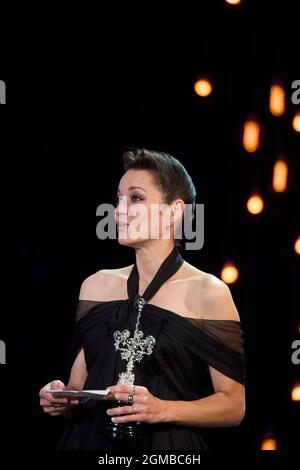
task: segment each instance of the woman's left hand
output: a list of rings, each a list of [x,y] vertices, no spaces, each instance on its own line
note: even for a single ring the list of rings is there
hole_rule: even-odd
[[[116,385],[106,388],[110,391],[109,398],[111,398],[110,394],[112,394],[114,399],[128,402],[128,397],[131,393],[133,396],[133,403],[123,406],[107,409],[106,413],[111,416],[114,423],[124,423],[136,421],[154,424],[155,423],[159,423],[166,422],[167,410],[167,402],[156,397],[150,393],[146,387],[142,386],[136,386],[126,385]]]

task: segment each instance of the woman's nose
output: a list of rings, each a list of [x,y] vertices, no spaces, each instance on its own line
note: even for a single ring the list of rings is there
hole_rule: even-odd
[[[125,212],[127,213],[128,204],[127,202],[127,198],[126,196],[124,197],[119,197],[117,204],[117,209],[121,212]]]
[[[117,216],[122,215],[126,215],[127,217],[128,209],[126,201],[121,201],[119,200],[117,205],[115,209],[115,215]]]

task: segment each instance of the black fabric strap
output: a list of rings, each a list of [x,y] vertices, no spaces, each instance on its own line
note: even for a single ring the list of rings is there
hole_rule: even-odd
[[[162,285],[168,279],[177,272],[184,262],[184,260],[179,251],[177,246],[175,246],[169,255],[165,259],[160,266],[154,277],[146,289],[142,296],[140,296],[138,291],[139,289],[139,277],[136,263],[134,264],[127,281],[127,287],[128,299],[124,301],[121,305],[118,305],[108,321],[112,329],[122,329],[129,320],[129,324],[133,329],[136,319],[136,315],[133,315],[137,300],[142,297],[148,302],[152,298]]]
[[[148,302],[155,294],[164,282],[178,271],[178,270],[183,264],[184,260],[179,252],[177,247],[175,246],[171,253],[168,255],[160,266],[154,277],[150,283],[147,287],[142,296]],[[139,286],[139,276],[137,267],[136,262],[129,276],[127,282],[127,291],[129,299],[133,299],[139,294],[138,290]]]

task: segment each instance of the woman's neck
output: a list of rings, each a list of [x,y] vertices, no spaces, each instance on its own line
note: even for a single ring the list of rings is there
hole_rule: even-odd
[[[139,275],[139,286],[145,288],[149,285],[161,265],[174,248],[174,243],[163,243],[155,244],[139,247],[135,249],[136,263]]]

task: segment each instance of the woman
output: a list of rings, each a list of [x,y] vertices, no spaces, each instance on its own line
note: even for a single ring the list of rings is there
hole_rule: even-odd
[[[58,447],[62,449],[116,449],[120,444],[106,432],[108,421],[118,426],[141,422],[145,433],[139,443],[139,449],[199,450],[208,448],[204,435],[204,428],[237,426],[244,417],[245,409],[244,376],[244,360],[239,316],[228,288],[221,280],[192,266],[183,259],[179,251],[178,228],[182,225],[188,203],[195,209],[196,192],[192,180],[180,162],[168,154],[144,150],[136,150],[123,154],[124,172],[119,185],[117,206],[115,211],[119,243],[135,249],[135,264],[117,269],[103,269],[88,277],[81,285],[72,353],[72,366],[67,389],[109,389],[109,396],[125,406],[103,406],[103,401],[90,400],[83,402],[72,399],[58,399],[46,391],[66,387],[61,381],[52,381],[40,390],[40,403],[46,413],[52,416],[65,415],[69,417],[69,423]],[[134,381],[122,383],[121,374],[129,370],[116,345],[116,331],[128,330],[131,334],[140,327],[145,337],[150,336],[156,339],[152,351],[134,364]],[[145,230],[136,230],[137,208],[139,208],[139,228]],[[158,212],[153,211],[153,207],[160,207]],[[137,305],[142,296],[142,307]]]

